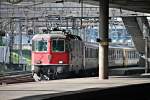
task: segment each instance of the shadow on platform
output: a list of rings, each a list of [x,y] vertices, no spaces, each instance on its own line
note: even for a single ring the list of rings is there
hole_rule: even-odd
[[[20,98],[17,100],[150,100],[150,94],[149,96],[150,92],[149,93],[150,89],[150,83],[146,83],[144,84],[132,85],[126,86],[122,86],[110,88],[105,89],[101,88],[95,88],[82,90],[73,92],[73,91],[62,93],[51,94],[41,95],[32,96],[28,97]]]

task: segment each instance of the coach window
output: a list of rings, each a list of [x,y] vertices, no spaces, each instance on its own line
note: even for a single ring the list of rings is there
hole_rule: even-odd
[[[85,58],[88,58],[88,54],[86,46],[85,49]]]
[[[52,42],[52,51],[55,52],[64,52],[65,50],[65,41],[62,39],[53,39]]]

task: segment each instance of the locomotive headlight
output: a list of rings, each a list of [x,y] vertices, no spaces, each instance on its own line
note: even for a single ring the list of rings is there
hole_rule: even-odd
[[[63,64],[63,61],[59,61],[59,64]]]
[[[31,67],[32,72],[34,69],[35,71],[35,66],[33,64]]]

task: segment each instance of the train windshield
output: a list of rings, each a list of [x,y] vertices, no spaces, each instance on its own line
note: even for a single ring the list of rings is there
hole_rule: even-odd
[[[38,40],[40,41],[35,40],[37,41],[32,41],[33,43],[32,47],[32,51],[47,51],[47,41],[45,40]]]
[[[53,39],[52,42],[52,51],[55,52],[64,52],[65,50],[65,41],[62,39]]]

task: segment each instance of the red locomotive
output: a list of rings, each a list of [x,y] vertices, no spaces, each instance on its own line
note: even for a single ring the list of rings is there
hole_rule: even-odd
[[[79,36],[68,34],[63,33],[65,32],[59,31],[52,31],[51,34],[39,34],[35,35],[32,39],[32,69],[34,77],[36,76],[37,79],[35,80],[40,80],[41,76],[43,76],[48,79],[53,78],[55,78],[67,75],[70,73],[77,73],[77,74],[81,71],[85,70],[85,66],[86,64],[86,69],[91,69],[91,63],[93,67],[93,68],[98,67],[97,56],[98,51],[98,47],[92,46],[91,44],[91,48],[87,48],[85,45],[85,44]],[[87,54],[86,53],[85,49],[89,51],[90,50],[94,50],[94,51],[91,55]],[[84,59],[87,58],[89,59]],[[90,58],[91,56],[91,60]]]

